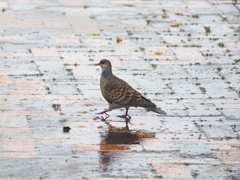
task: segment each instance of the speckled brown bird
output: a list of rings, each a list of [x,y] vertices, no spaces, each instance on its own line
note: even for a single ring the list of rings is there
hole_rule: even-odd
[[[155,113],[166,115],[166,112],[156,107],[156,105],[146,98],[133,88],[126,82],[119,78],[114,75],[113,76],[111,63],[108,59],[103,59],[96,65],[99,65],[102,69],[102,71],[100,80],[100,84],[101,92],[103,96],[108,103],[109,107],[108,109],[96,114],[107,114],[106,112],[110,111],[117,108],[122,108],[122,107],[126,108],[126,112],[125,115],[122,115],[118,117],[126,118],[130,118],[129,113],[128,115],[128,110],[131,106],[136,107],[141,107],[145,108],[150,111],[157,112]]]

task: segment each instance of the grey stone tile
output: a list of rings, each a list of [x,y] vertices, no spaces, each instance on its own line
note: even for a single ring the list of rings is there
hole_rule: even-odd
[[[201,127],[201,129],[208,138],[234,138],[239,137],[239,126],[235,126],[237,127],[235,128],[231,126],[216,126],[213,124],[214,125],[205,126]]]
[[[1,127],[26,127],[28,126],[27,120],[25,116],[2,116],[1,119],[0,123]]]

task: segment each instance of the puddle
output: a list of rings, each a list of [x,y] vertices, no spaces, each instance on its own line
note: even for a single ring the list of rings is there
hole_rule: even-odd
[[[143,151],[142,145],[140,143],[142,138],[153,138],[155,137],[155,133],[146,131],[147,130],[139,129],[130,129],[128,125],[128,123],[127,122],[125,127],[123,127],[125,122],[120,123],[116,122],[109,122],[109,121],[104,123],[107,125],[107,128],[104,128],[104,131],[100,132],[100,138],[101,136],[100,145],[100,150],[98,151],[99,161],[99,166],[100,170],[108,175],[118,173],[113,170],[117,168],[116,166],[123,163],[125,164],[126,162],[122,162],[122,159],[126,158],[126,156],[132,155],[138,151],[139,153]],[[132,161],[126,164],[130,163],[133,167],[138,165],[134,163],[140,163],[137,161],[132,160]],[[121,125],[121,127],[117,127],[112,125],[112,124],[116,124]],[[120,171],[124,171],[123,169]]]
[[[104,132],[100,132],[101,139],[100,142],[100,151],[112,151],[127,150],[131,150],[131,145],[136,145],[140,144],[140,139],[137,135],[136,131],[130,130],[128,127],[128,123],[126,123],[126,127],[118,127],[112,126],[109,122],[105,122],[106,126],[107,124],[107,129],[103,129],[105,130]]]
[[[110,127],[105,135],[103,135],[104,141],[107,144],[140,144],[139,139],[139,138],[136,134],[136,133],[128,129],[128,127],[120,128],[114,127]]]
[[[119,147],[120,145],[125,146],[123,145],[128,146],[130,147],[136,145],[140,145],[140,143],[141,139],[146,138],[155,138],[155,134],[154,132],[150,132],[144,129],[135,129],[133,125],[129,125],[129,122],[126,122],[125,127],[122,126],[124,126],[124,122],[121,123],[123,124],[116,122],[111,122],[109,121],[104,124],[108,126],[107,127],[103,132],[100,132],[101,140],[100,145],[102,146],[106,146],[114,148],[114,146],[116,146],[117,144],[118,148],[115,150],[121,150]],[[116,125],[121,125],[121,127],[117,127]],[[111,124],[115,124],[115,126],[113,125]],[[101,150],[103,150],[102,147]],[[124,149],[125,148],[121,149],[124,150]],[[130,126],[131,128],[128,127]]]

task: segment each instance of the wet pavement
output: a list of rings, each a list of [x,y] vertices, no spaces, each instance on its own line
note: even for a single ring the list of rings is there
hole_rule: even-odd
[[[0,166],[0,180],[49,180],[62,179],[71,180],[80,179],[99,180],[122,179],[216,179],[220,180],[227,179],[233,180],[240,179],[240,61],[239,47],[240,15],[240,5],[238,1],[178,0],[167,1],[99,0],[92,1],[82,0],[2,0],[0,4]],[[99,90],[100,67],[93,66],[103,58],[111,60],[114,74],[122,78],[167,112],[168,116],[161,116],[152,112],[147,112],[141,108],[130,108],[129,114],[133,116],[129,124],[116,116],[125,113],[123,109],[111,111],[110,116],[105,122],[96,113],[108,108]],[[120,42],[115,41],[117,37],[122,38]]]

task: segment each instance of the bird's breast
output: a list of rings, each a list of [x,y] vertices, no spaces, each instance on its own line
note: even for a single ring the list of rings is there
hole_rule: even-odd
[[[106,99],[105,94],[105,88],[104,88],[107,82],[106,78],[105,78],[101,76],[100,81],[100,86],[101,92],[104,98]]]

